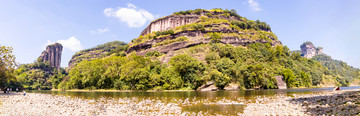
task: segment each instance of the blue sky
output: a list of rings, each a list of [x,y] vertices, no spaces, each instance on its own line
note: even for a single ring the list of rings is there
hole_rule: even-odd
[[[246,17],[253,20],[259,19],[268,23],[281,42],[292,50],[298,50],[300,45],[306,41],[311,41],[317,46],[323,46],[324,52],[336,59],[342,60],[355,67],[360,67],[360,24],[360,1],[354,0],[340,1],[342,0],[277,0],[273,1],[267,0],[182,0],[175,1],[163,0],[107,0],[105,1],[97,0],[23,0],[0,0],[0,45],[13,46],[17,62],[22,63],[31,63],[39,56],[47,44],[57,42],[62,43],[64,47],[61,66],[66,67],[72,55],[82,49],[90,48],[100,44],[116,40],[128,42],[137,37],[150,21],[160,17],[166,16],[178,11],[200,8],[207,9],[217,8],[230,9],[235,9],[239,15]]]

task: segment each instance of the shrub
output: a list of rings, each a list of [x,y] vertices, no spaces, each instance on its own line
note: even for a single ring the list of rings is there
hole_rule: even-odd
[[[215,83],[214,83],[216,87],[218,87],[220,89],[224,89],[224,87],[228,85],[230,81],[231,80],[229,76],[220,72],[217,70],[213,70],[212,72],[211,70],[210,77],[213,81],[214,80]]]
[[[161,53],[157,51],[150,51],[146,53],[145,56],[148,57],[157,57],[161,55]]]
[[[155,32],[156,36],[167,35],[173,35],[174,33],[175,32],[171,29],[169,30],[163,31],[159,31]]]
[[[206,53],[205,59],[207,63],[208,64],[212,63],[216,63],[220,58],[221,57],[217,54],[219,53],[211,52],[207,54]]]
[[[169,62],[169,64],[174,71],[178,73],[181,77],[184,83],[185,87],[189,87],[195,90],[196,89],[201,86],[204,82],[203,78],[202,77],[203,72],[205,69],[204,65],[195,58],[192,57],[186,54],[181,54],[183,55],[178,55],[171,58]]]
[[[294,87],[296,83],[296,81],[293,71],[289,69],[287,69],[283,70],[283,72],[282,76],[283,76],[288,88]]]
[[[167,45],[175,42],[186,41],[188,40],[188,38],[184,36],[179,36],[181,37],[178,37],[174,39],[168,39],[161,42],[155,44],[155,46],[158,46]]]
[[[221,42],[222,36],[221,38],[221,33],[217,32],[209,32],[211,33],[207,33],[206,36],[209,36],[211,40],[212,43],[217,43]]]

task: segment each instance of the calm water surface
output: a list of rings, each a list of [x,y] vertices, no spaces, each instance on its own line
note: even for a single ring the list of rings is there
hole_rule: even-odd
[[[276,89],[264,90],[251,90],[229,91],[208,91],[204,92],[198,91],[188,91],[154,92],[85,92],[63,91],[49,91],[45,90],[35,91],[28,91],[31,93],[42,93],[67,96],[83,98],[84,99],[97,99],[102,97],[109,98],[130,98],[134,97],[142,99],[161,99],[162,101],[169,102],[173,101],[175,99],[180,99],[200,100],[214,101],[215,102],[222,99],[231,100],[237,101],[240,98],[245,101],[249,101],[253,100],[258,96],[272,96],[278,94],[284,94],[290,96],[294,94],[307,94],[314,93],[322,91],[329,91],[334,88],[311,88],[309,89],[290,89],[280,90]],[[185,111],[196,112],[205,111],[211,114],[235,114],[239,112],[243,112],[245,105],[208,105],[201,103],[195,105],[189,106],[184,106],[183,109]],[[360,89],[360,87],[340,87],[341,90],[354,89]]]

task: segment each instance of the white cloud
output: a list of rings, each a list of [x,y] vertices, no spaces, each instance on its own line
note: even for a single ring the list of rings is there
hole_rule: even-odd
[[[129,3],[126,5],[130,8],[138,8],[133,4]]]
[[[105,16],[109,17],[113,17],[118,19],[122,22],[126,22],[129,27],[139,27],[143,26],[146,22],[147,21],[154,20],[155,18],[155,16],[149,12],[143,9],[136,9],[138,8],[134,5],[130,3],[128,3],[127,6],[127,8],[122,8],[120,7],[116,9],[110,8],[106,8],[104,11]]]
[[[108,28],[102,28],[104,29],[100,29],[89,31],[93,34],[100,34],[110,31]]]
[[[250,7],[252,11],[261,11],[262,10],[259,5],[258,3],[253,0],[248,0],[249,7]]]
[[[61,40],[55,41],[58,43],[62,44],[63,47],[69,49],[70,49],[70,50],[75,52],[76,51],[82,50],[83,48],[79,40],[75,39],[77,38],[73,36],[71,37],[66,40]],[[49,45],[55,43],[55,42],[51,42],[49,39],[45,45],[44,45],[43,49],[45,49],[47,45]]]

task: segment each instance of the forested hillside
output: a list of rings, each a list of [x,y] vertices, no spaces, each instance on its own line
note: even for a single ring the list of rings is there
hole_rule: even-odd
[[[257,88],[277,88],[274,76],[279,75],[284,76],[288,87],[315,86],[319,84],[326,73],[326,68],[319,63],[313,60],[301,57],[299,53],[290,55],[289,49],[285,46],[279,46],[273,47],[268,43],[257,43],[251,44],[247,47],[240,46],[236,47],[219,43],[211,43],[196,46],[189,48],[191,52],[175,56],[170,59],[169,63],[163,65],[160,61],[154,60],[150,60],[151,56],[147,57],[139,56],[134,53],[130,54],[126,57],[120,56],[116,56],[90,61],[83,61],[73,68],[69,73],[70,79],[60,86],[64,89],[112,89],[110,88],[126,90],[173,89],[196,89],[207,81],[214,81],[216,86],[221,89],[230,83],[234,83],[239,84],[239,87],[244,89]],[[192,54],[206,52],[205,61],[201,61],[193,57]]]
[[[330,74],[338,81],[341,86],[348,86],[351,84],[359,84],[360,70],[357,68],[355,68],[342,61],[333,59],[329,56],[324,54],[319,54],[321,55],[314,56],[312,59],[319,62],[328,69],[329,74]]]
[[[84,60],[90,60],[102,58],[110,55],[114,53],[117,53],[113,55],[120,55],[124,56],[125,54],[125,52],[119,52],[126,50],[128,46],[127,43],[118,41],[114,41],[112,42],[108,42],[89,49],[82,50],[74,54],[69,62],[69,68],[73,67],[74,66],[78,63]]]
[[[27,64],[22,64],[16,69],[14,74],[15,74],[17,78],[17,82],[22,85],[21,86],[20,88],[35,90],[37,89],[44,90],[56,89],[58,84],[65,78],[66,74],[65,70],[63,68],[57,69],[56,67],[50,66],[49,62],[43,62],[39,59],[33,63]]]

